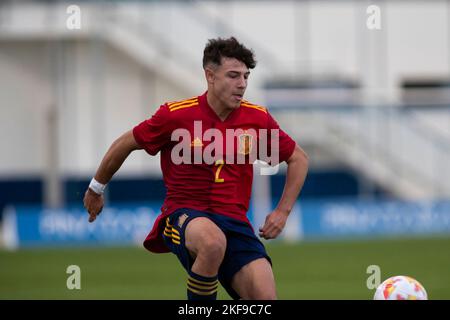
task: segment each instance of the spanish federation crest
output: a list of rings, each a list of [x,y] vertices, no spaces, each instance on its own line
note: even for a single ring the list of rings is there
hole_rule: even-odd
[[[245,133],[238,136],[239,145],[238,152],[240,154],[246,155],[250,154],[250,153],[252,149],[252,141],[253,137],[251,134]]]

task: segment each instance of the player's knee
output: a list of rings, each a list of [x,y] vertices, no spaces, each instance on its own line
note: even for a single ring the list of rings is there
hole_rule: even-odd
[[[196,218],[187,225],[186,230],[186,246],[196,260],[198,258],[208,263],[220,264],[222,262],[226,249],[227,244],[225,235],[211,220],[204,218]]]
[[[205,257],[209,260],[214,261],[222,261],[226,250],[226,239],[223,233],[213,233],[205,237],[202,241],[199,253]]]

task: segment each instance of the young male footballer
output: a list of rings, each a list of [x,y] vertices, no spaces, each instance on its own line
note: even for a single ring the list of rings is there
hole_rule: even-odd
[[[264,225],[259,229],[259,236],[265,239],[274,239],[281,233],[307,176],[308,159],[305,153],[278,125],[266,108],[249,102],[243,99],[251,69],[256,65],[253,53],[233,37],[226,39],[210,39],[204,50],[203,65],[208,90],[204,94],[181,101],[164,103],[151,118],[140,123],[117,139],[108,150],[85,194],[84,205],[89,214],[89,222],[93,222],[100,213],[104,205],[103,192],[106,185],[132,151],[144,149],[151,156],[161,152],[161,168],[167,192],[161,211],[144,243],[145,248],[156,253],[173,252],[187,271],[187,296],[189,300],[215,300],[219,281],[233,299],[256,299],[260,300],[277,299],[276,290],[271,261],[262,242],[258,239],[246,215],[248,210],[251,193],[254,161],[260,159],[274,165],[285,161],[287,165],[285,188],[276,208],[266,216]]]

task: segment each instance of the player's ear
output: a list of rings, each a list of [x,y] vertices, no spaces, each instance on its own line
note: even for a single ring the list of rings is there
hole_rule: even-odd
[[[208,66],[204,68],[205,73],[205,77],[207,81],[208,84],[213,84],[214,82],[215,77],[215,73],[213,69],[210,67]]]

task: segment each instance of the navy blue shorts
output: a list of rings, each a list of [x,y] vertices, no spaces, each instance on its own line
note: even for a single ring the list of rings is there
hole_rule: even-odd
[[[250,226],[245,222],[221,215],[190,209],[183,208],[177,210],[168,217],[166,221],[166,226],[163,237],[166,245],[178,258],[187,271],[191,270],[194,260],[190,255],[185,245],[185,230],[188,223],[193,219],[199,217],[207,217],[217,225],[222,230],[226,237],[227,241],[227,246],[224,259],[219,269],[218,278],[221,284],[228,293],[234,299],[240,299],[239,295],[232,289],[231,282],[234,275],[244,266],[254,260],[261,258],[266,258],[271,264],[271,260],[267,253],[263,244],[256,236]]]

